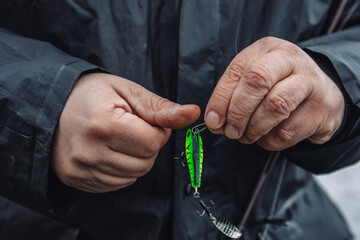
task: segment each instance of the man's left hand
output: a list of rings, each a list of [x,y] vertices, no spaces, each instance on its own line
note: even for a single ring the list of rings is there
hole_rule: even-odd
[[[267,150],[281,150],[290,147],[307,138],[315,144],[322,144],[329,140],[340,126],[344,115],[344,101],[341,91],[336,85],[302,49],[287,41],[271,37],[266,37],[252,44],[237,55],[232,61],[219,81],[208,103],[205,115],[205,123],[212,132],[219,134],[223,134],[232,139],[238,139],[241,143],[250,144],[255,142]]]

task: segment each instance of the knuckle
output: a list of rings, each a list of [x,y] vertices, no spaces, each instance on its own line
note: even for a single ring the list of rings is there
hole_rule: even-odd
[[[286,142],[291,141],[293,140],[295,135],[295,131],[291,129],[287,129],[287,128],[282,127],[278,129],[276,133],[277,137],[279,141],[276,142]]]
[[[153,111],[155,112],[159,110],[159,109],[163,109],[164,105],[168,103],[170,101],[167,99],[163,98],[156,95],[152,95],[150,98],[150,105]]]
[[[261,44],[266,45],[264,46],[269,46],[273,44],[275,42],[273,41],[278,41],[278,39],[274,37],[270,36],[265,36],[267,37],[264,37],[259,40]]]
[[[249,70],[245,74],[243,80],[244,82],[251,90],[266,89],[267,91],[271,89],[272,86],[270,77],[266,70],[262,67],[258,66],[251,66]]]
[[[226,103],[230,101],[230,98],[229,94],[228,94],[231,89],[229,87],[225,86],[222,84],[218,84],[216,87],[216,88],[211,99],[217,103]]]
[[[227,122],[230,123],[236,124],[249,118],[249,113],[251,112],[250,107],[240,103],[232,103],[228,110],[227,118]]]
[[[271,115],[275,117],[279,117],[283,119],[288,118],[290,114],[293,110],[294,109],[294,105],[291,100],[288,99],[279,95],[274,95],[267,98],[265,98],[264,102],[266,106],[267,110]]]
[[[305,52],[299,47],[296,45],[291,43],[287,43],[286,46],[285,51],[286,49],[287,54],[292,57],[296,58],[304,55]]]
[[[107,136],[109,133],[108,129],[109,129],[107,122],[102,121],[99,117],[93,117],[88,121],[87,130],[88,134],[91,136]]]
[[[260,44],[266,48],[268,52],[275,46],[277,46],[281,44],[282,42],[286,42],[283,40],[275,37],[269,36],[265,36],[267,37],[264,37],[257,41]]]
[[[267,37],[263,37],[261,40],[267,43],[271,43],[272,42],[280,40],[279,39],[275,37],[271,36],[265,36]]]
[[[126,90],[132,98],[136,99],[142,97],[144,88],[138,84],[134,82],[126,80],[128,83],[129,84],[125,84]]]
[[[236,81],[238,81],[240,78],[244,73],[246,71],[247,61],[248,58],[246,56],[239,59],[237,59],[230,65],[225,73],[229,79]]]

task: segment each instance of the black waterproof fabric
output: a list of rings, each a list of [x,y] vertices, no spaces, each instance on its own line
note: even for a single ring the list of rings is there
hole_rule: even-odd
[[[345,22],[345,30],[323,37],[326,27],[339,1],[305,0],[300,1],[286,0],[156,0],[152,1],[78,0],[51,1],[47,0],[0,0],[0,195],[0,239],[85,239],[89,240],[136,239],[225,239],[205,217],[199,217],[195,210],[199,208],[190,191],[188,173],[179,161],[172,160],[172,156],[179,156],[184,149],[185,129],[174,132],[170,141],[161,151],[152,170],[130,187],[106,194],[89,194],[66,187],[56,179],[50,169],[52,139],[61,111],[72,88],[81,73],[100,68],[133,81],[162,96],[177,102],[198,104],[204,110],[214,87],[232,58],[245,47],[264,36],[274,36],[294,42],[304,48],[339,85],[347,102],[347,112],[344,124],[334,139],[321,147],[304,142],[282,154],[250,220],[244,239],[256,239],[261,232],[267,231],[267,239],[298,239],[335,240],[352,238],[342,216],[313,179],[311,172],[321,173],[332,171],[360,160],[360,9],[355,1],[349,1],[340,20]],[[212,199],[216,205],[212,210],[215,216],[223,216],[234,222],[239,221],[268,153],[255,145],[247,145],[205,132],[203,136],[204,146],[204,167],[202,193],[205,201]],[[281,186],[272,221],[266,225],[277,186]]]

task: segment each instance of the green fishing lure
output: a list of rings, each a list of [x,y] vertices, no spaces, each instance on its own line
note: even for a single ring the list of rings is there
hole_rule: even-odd
[[[213,216],[210,210],[214,204],[210,199],[212,206],[207,206],[203,200],[201,200],[200,195],[198,189],[201,185],[201,180],[203,165],[203,142],[200,133],[207,128],[204,123],[202,123],[188,130],[186,134],[185,149],[185,155],[190,175],[191,184],[195,191],[193,196],[197,200],[201,207],[203,211],[202,213],[198,212],[201,217],[206,214],[217,229],[227,236],[233,238],[240,238],[242,234],[238,228],[235,225],[225,218]],[[200,126],[204,126],[199,131]],[[181,156],[184,157],[184,151]]]
[[[185,150],[186,148],[185,153],[188,166],[191,180],[191,183],[193,188],[199,188],[201,185],[201,179],[203,164],[203,144],[202,139],[199,133],[199,131],[196,127],[195,132],[191,129],[188,130],[186,135]]]

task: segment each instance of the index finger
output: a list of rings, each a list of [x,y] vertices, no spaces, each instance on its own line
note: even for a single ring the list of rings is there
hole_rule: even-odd
[[[220,79],[214,90],[210,99],[209,100],[205,113],[205,118],[204,120],[207,127],[214,133],[223,134],[223,127],[225,123],[229,104],[234,91],[240,80],[240,79],[245,72],[248,66],[254,61],[268,52],[269,46],[262,43],[260,40],[246,48],[238,54],[235,57],[231,62]]]

